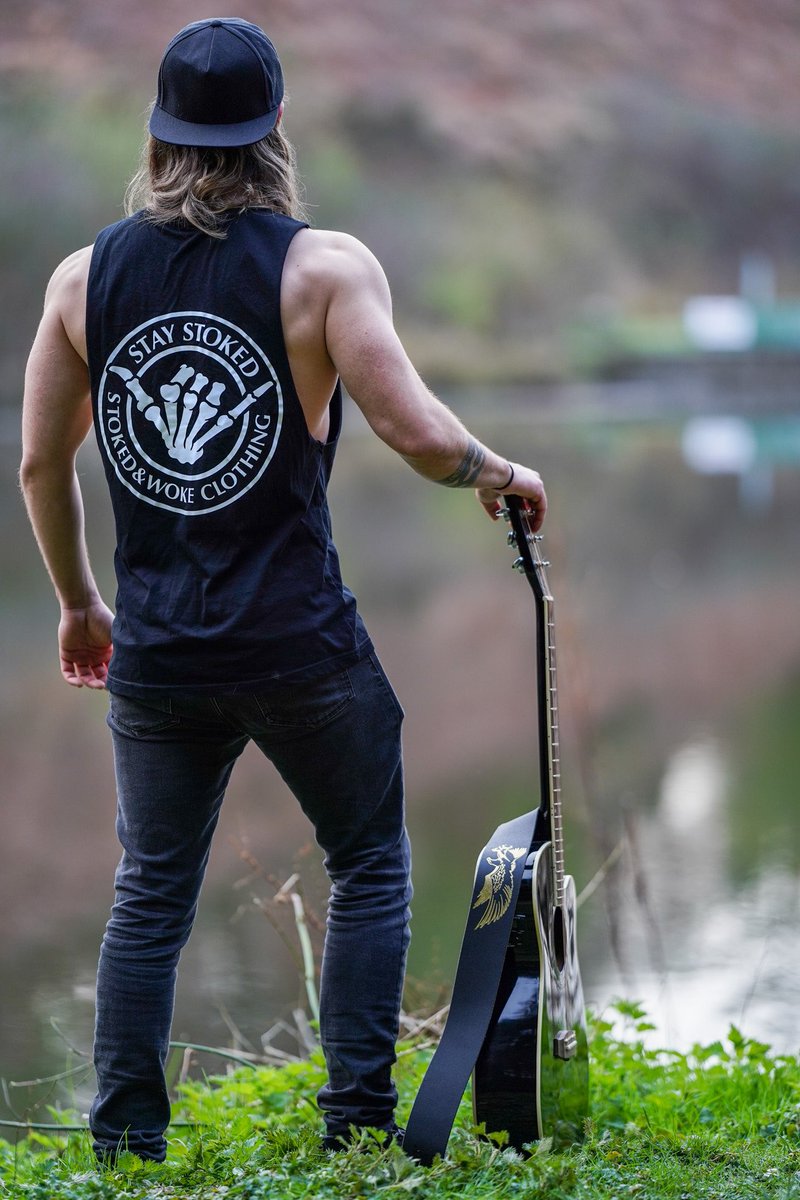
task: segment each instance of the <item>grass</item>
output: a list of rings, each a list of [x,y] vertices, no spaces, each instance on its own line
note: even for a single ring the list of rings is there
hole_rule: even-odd
[[[462,1105],[446,1159],[425,1170],[393,1146],[384,1147],[366,1134],[361,1145],[332,1157],[319,1151],[320,1122],[312,1100],[325,1075],[320,1058],[280,1067],[249,1069],[182,1085],[174,1117],[191,1125],[173,1130],[166,1164],[144,1164],[131,1155],[122,1155],[116,1170],[95,1168],[87,1135],[33,1131],[15,1146],[0,1141],[0,1196],[34,1200],[173,1200],[248,1200],[356,1197],[483,1198],[533,1200],[700,1200],[800,1200],[800,1065],[794,1057],[773,1055],[768,1047],[731,1028],[726,1040],[685,1053],[649,1049],[644,1040],[651,1027],[636,1004],[618,1004],[615,1022],[595,1020],[592,1031],[592,1115],[584,1144],[557,1154],[541,1142],[525,1157],[503,1147],[503,1137],[479,1138],[472,1125],[468,1097]],[[402,1045],[397,1071],[401,1117],[408,1109],[431,1052]],[[48,1120],[73,1123],[76,1115],[52,1110]]]

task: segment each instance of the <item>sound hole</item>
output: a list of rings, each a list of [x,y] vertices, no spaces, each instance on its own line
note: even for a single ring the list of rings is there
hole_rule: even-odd
[[[563,970],[566,957],[564,912],[562,907],[555,907],[553,915],[553,958],[559,972]]]

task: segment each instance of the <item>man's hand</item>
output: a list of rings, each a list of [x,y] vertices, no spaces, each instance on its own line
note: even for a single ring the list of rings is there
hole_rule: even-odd
[[[112,652],[111,635],[112,613],[99,598],[85,608],[63,608],[58,632],[61,672],[67,683],[75,687],[104,688]]]
[[[542,527],[547,509],[547,499],[539,472],[516,463],[512,464],[514,473],[512,482],[507,489],[479,488],[475,490],[477,498],[487,513],[493,520],[497,520],[500,514],[502,505],[501,497],[505,494],[513,494],[526,500],[528,509],[535,513],[532,523],[532,532],[538,532]]]

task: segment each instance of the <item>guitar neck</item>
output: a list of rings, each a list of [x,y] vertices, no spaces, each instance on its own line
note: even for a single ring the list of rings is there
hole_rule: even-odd
[[[513,565],[526,576],[534,596],[537,633],[537,674],[540,786],[540,810],[547,836],[552,844],[552,892],[556,907],[563,907],[565,884],[563,824],[562,820],[559,712],[555,633],[554,601],[547,581],[546,568],[549,564],[543,558],[540,551],[541,537],[532,531],[530,514],[518,497],[508,496],[506,514],[512,526],[508,541],[518,550],[519,556]]]
[[[564,845],[562,811],[558,690],[553,596],[546,594],[537,599],[538,663],[538,699],[541,795],[553,848],[552,860],[554,902],[557,908],[563,904],[564,888]]]

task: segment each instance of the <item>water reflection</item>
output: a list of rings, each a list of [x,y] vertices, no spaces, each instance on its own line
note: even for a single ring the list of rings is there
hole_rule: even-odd
[[[717,739],[705,738],[676,748],[665,766],[656,811],[642,819],[640,836],[658,933],[663,940],[663,961],[653,962],[653,932],[627,882],[621,918],[629,962],[639,966],[624,972],[605,966],[591,974],[590,999],[602,1007],[613,994],[639,997],[658,1028],[650,1035],[650,1042],[687,1049],[695,1042],[711,1042],[725,1033],[731,1022],[781,1051],[795,1054],[800,1046],[798,999],[800,995],[800,877],[773,865],[740,888],[732,875],[729,842],[732,758]]]
[[[739,509],[735,478],[694,475],[682,460],[680,422],[573,418],[545,405],[484,399],[468,420],[478,433],[518,458],[546,464],[552,508],[547,533],[558,625],[569,868],[580,889],[622,838],[620,862],[579,912],[582,971],[587,997],[601,1007],[616,993],[643,1000],[659,1022],[658,1039],[681,1043],[723,1035],[729,1020],[782,1049],[797,1049],[799,838],[792,781],[800,775],[800,638],[796,596],[799,471],[777,467],[769,514]],[[334,522],[344,566],[406,711],[406,756],[416,892],[408,1003],[441,1001],[453,977],[477,853],[494,827],[536,804],[532,668],[533,620],[527,585],[513,574],[502,535],[460,496],[423,487],[361,430],[351,413],[333,488]],[[4,925],[0,982],[0,1075],[21,1078],[55,1071],[91,1044],[93,972],[117,855],[113,832],[113,780],[102,697],[74,694],[54,674],[55,612],[13,485],[16,453],[6,448],[0,551],[7,569],[0,611],[6,639],[0,702],[5,824],[0,853],[0,901],[11,918]],[[266,869],[285,879],[311,832],[280,781],[255,754],[244,754],[227,797],[196,930],[183,959],[174,1034],[182,1040],[231,1044],[233,1023],[251,1045],[303,995],[289,954],[249,900],[253,884],[234,886],[247,873],[229,837],[244,837]],[[110,532],[102,477],[89,447],[82,466],[91,544],[99,576],[110,593]],[[314,853],[300,867],[314,907],[324,909],[324,885]]]
[[[659,800],[659,814],[664,825],[680,835],[691,837],[696,827],[707,827],[710,820],[719,821],[721,807],[725,798],[728,779],[725,758],[717,741],[708,738],[701,741],[690,743],[674,751],[667,765],[661,784]]]

